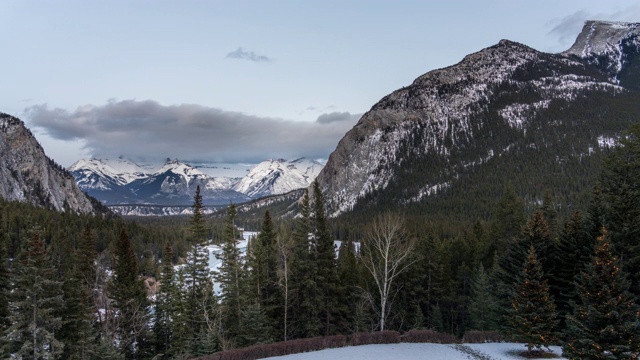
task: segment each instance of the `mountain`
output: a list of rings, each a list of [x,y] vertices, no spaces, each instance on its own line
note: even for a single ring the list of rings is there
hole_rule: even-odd
[[[195,167],[176,160],[169,160],[157,170],[153,170],[153,166],[141,166],[129,160],[120,158],[115,160],[103,159],[79,160],[69,168],[80,188],[109,206],[118,213],[124,215],[154,215],[185,214],[189,212],[197,186],[200,186],[204,204],[211,207],[232,203],[243,203],[260,197],[287,193],[297,189],[306,188],[314,180],[323,165],[315,161],[303,159],[290,161],[282,160],[267,160],[253,167],[241,164],[199,164]],[[240,174],[244,177],[228,177]]]
[[[323,165],[316,161],[301,158],[293,161],[288,161],[281,159],[264,161],[256,166],[243,178],[233,187],[237,191],[243,193],[253,198],[258,198],[271,195],[288,193],[293,190],[308,187],[313,181],[321,170]]]
[[[222,177],[214,178],[191,166],[176,160],[169,160],[158,169],[154,171],[149,167],[143,167],[131,161],[124,159],[111,160],[105,159],[79,160],[69,168],[79,186],[85,191],[110,206],[126,204],[133,205],[188,206],[193,203],[193,198],[197,186],[201,187],[201,194],[206,205],[219,205],[231,202],[244,202],[250,200],[246,195],[237,192],[232,189],[233,179]]]
[[[429,72],[417,78],[413,83],[386,96],[373,106],[341,140],[317,178],[325,195],[329,214],[333,216],[389,207],[402,207],[429,220],[446,218],[467,221],[488,216],[493,205],[509,182],[531,207],[539,204],[545,191],[550,191],[559,210],[567,211],[584,205],[607,150],[623,130],[640,119],[640,68],[638,24],[590,21],[586,23],[576,42],[568,51],[558,54],[544,53],[518,43],[507,40],[467,56],[459,64]]]
[[[76,184],[72,175],[45,155],[44,150],[21,120],[6,114],[0,113],[0,157],[2,161],[0,165],[0,197],[6,200],[24,202],[50,209],[61,211],[71,211],[81,213],[95,213],[103,210],[95,200],[88,197]]]

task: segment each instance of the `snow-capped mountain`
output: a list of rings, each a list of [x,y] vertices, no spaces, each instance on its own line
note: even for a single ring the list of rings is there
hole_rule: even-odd
[[[281,194],[287,193],[293,190],[307,187],[313,182],[323,166],[320,162],[302,158],[291,161],[281,159],[264,161],[256,166],[243,178],[233,187],[237,191],[243,193],[253,198],[257,198],[270,195]]]
[[[9,201],[20,201],[43,207],[60,211],[71,211],[81,213],[95,213],[104,210],[96,206],[95,199],[88,198],[75,183],[70,173],[46,156],[42,147],[21,120],[6,114],[0,113],[0,173],[0,197]]]
[[[196,187],[200,187],[205,205],[213,206],[232,203],[243,203],[253,198],[289,192],[293,190],[308,187],[323,165],[315,161],[304,159],[298,159],[293,161],[279,160],[271,160],[263,162],[254,167],[243,164],[198,164],[197,167],[175,160],[168,160],[154,170],[152,166],[141,166],[131,161],[120,158],[116,160],[105,160],[101,159],[81,160],[72,165],[69,169],[82,189],[119,212],[125,214],[181,214],[189,211],[187,207],[192,205]],[[212,174],[242,175],[242,177],[210,176]]]
[[[131,161],[121,158],[113,160],[109,159],[82,159],[71,165],[68,169],[79,181],[77,182],[81,189],[86,190],[100,189],[101,190],[113,190],[115,187],[124,186],[138,179],[145,178],[151,173],[149,169],[146,169]]]
[[[466,213],[481,218],[491,211],[490,206],[509,182],[532,204],[540,199],[544,190],[550,190],[559,202],[572,206],[583,200],[598,172],[605,148],[598,139],[615,139],[621,132],[640,118],[640,45],[639,24],[591,21],[586,23],[574,46],[564,53],[550,54],[507,40],[467,56],[458,64],[429,72],[419,77],[411,84],[388,95],[375,104],[343,138],[318,176],[318,180],[325,194],[329,213],[334,216],[374,204],[389,206],[420,207],[420,213],[447,211],[455,216]]]

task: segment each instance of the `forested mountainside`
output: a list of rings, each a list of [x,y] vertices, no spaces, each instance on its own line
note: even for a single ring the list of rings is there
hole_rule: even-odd
[[[640,95],[637,82],[640,68],[638,23],[588,22],[571,50],[558,54],[544,53],[515,42],[503,40],[496,45],[467,56],[458,64],[422,75],[411,84],[385,97],[372,107],[338,144],[318,178],[327,199],[328,210],[332,217],[349,212],[352,216],[387,208],[402,208],[411,213],[424,215],[428,220],[450,219],[467,222],[488,217],[492,200],[497,198],[509,182],[530,210],[541,202],[544,192],[548,190],[557,202],[555,206],[564,214],[586,204],[588,194],[600,169],[603,157],[625,129],[640,120]]]

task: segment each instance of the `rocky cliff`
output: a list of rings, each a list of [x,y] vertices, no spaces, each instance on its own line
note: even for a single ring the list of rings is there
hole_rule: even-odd
[[[96,213],[93,203],[77,186],[72,175],[46,156],[43,149],[21,120],[6,114],[0,114],[0,157],[2,161],[0,165],[0,197],[10,201],[20,201],[60,211],[72,211],[80,213]]]

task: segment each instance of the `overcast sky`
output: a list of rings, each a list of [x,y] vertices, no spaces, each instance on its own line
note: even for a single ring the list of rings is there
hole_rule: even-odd
[[[82,157],[113,157],[121,155],[134,159],[178,158],[187,161],[256,162],[269,158],[327,158],[342,137],[370,107],[387,94],[410,83],[423,73],[459,62],[466,55],[497,43],[501,39],[515,40],[542,51],[559,52],[571,46],[586,19],[640,21],[639,1],[616,0],[388,1],[363,0],[273,1],[190,1],[141,0],[137,1],[18,1],[0,0],[0,66],[3,75],[0,90],[0,110],[22,118],[38,137],[48,155],[65,167]]]

